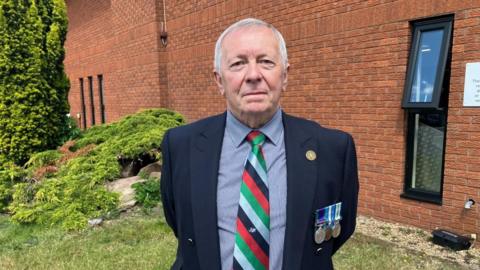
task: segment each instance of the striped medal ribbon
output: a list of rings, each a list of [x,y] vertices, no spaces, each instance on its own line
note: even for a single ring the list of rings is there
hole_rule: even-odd
[[[237,231],[235,237],[235,242],[233,264],[233,270],[269,270],[269,264],[270,219],[269,196],[267,177],[267,169],[262,148],[265,139],[265,135],[258,131],[252,131],[246,136],[252,147],[245,164],[242,179],[238,212],[236,223]]]

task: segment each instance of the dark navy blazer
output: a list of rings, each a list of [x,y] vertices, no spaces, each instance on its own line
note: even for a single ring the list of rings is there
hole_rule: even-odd
[[[335,252],[352,234],[355,228],[355,223],[359,185],[358,181],[356,153],[353,138],[347,133],[322,127],[315,122],[283,114],[287,171],[287,212],[283,261],[283,270],[310,269],[333,269],[331,257]],[[178,240],[177,257],[171,269],[197,270],[221,270],[218,229],[217,224],[217,203],[216,198],[219,163],[225,126],[226,112],[183,126],[166,131],[162,144],[163,164],[161,180],[161,195],[166,219]],[[314,211],[338,202],[342,202],[341,235],[317,245],[314,241]],[[310,160],[305,157],[308,150],[316,151],[316,160]]]

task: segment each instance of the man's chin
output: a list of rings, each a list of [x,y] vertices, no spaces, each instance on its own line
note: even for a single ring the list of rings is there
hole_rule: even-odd
[[[264,107],[259,106],[259,107],[246,108],[246,109],[242,111],[242,114],[251,118],[253,117],[258,118],[265,119],[263,118],[268,118],[272,116],[276,110],[276,109],[270,106],[262,106]]]
[[[269,114],[272,110],[272,108],[268,106],[253,106],[251,107],[247,108],[243,111],[245,114],[256,115],[260,115],[258,116],[265,114]]]

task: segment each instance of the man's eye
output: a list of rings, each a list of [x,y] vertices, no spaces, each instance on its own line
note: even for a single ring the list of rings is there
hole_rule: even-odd
[[[267,65],[272,66],[275,64],[273,61],[266,59],[262,59],[258,61],[262,64],[263,64]]]
[[[243,61],[237,61],[233,63],[229,66],[232,67],[237,67],[243,64]]]

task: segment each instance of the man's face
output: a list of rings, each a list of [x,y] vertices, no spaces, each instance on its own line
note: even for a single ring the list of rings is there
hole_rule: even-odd
[[[220,68],[220,75],[215,71],[215,77],[221,93],[226,97],[227,105],[228,109],[240,120],[251,117],[258,117],[262,118],[272,116],[278,107],[281,92],[286,89],[287,81],[287,67],[284,67],[282,61],[279,50],[278,43],[272,30],[266,27],[258,26],[253,26],[238,29],[228,34],[224,39],[222,45],[222,54]]]

